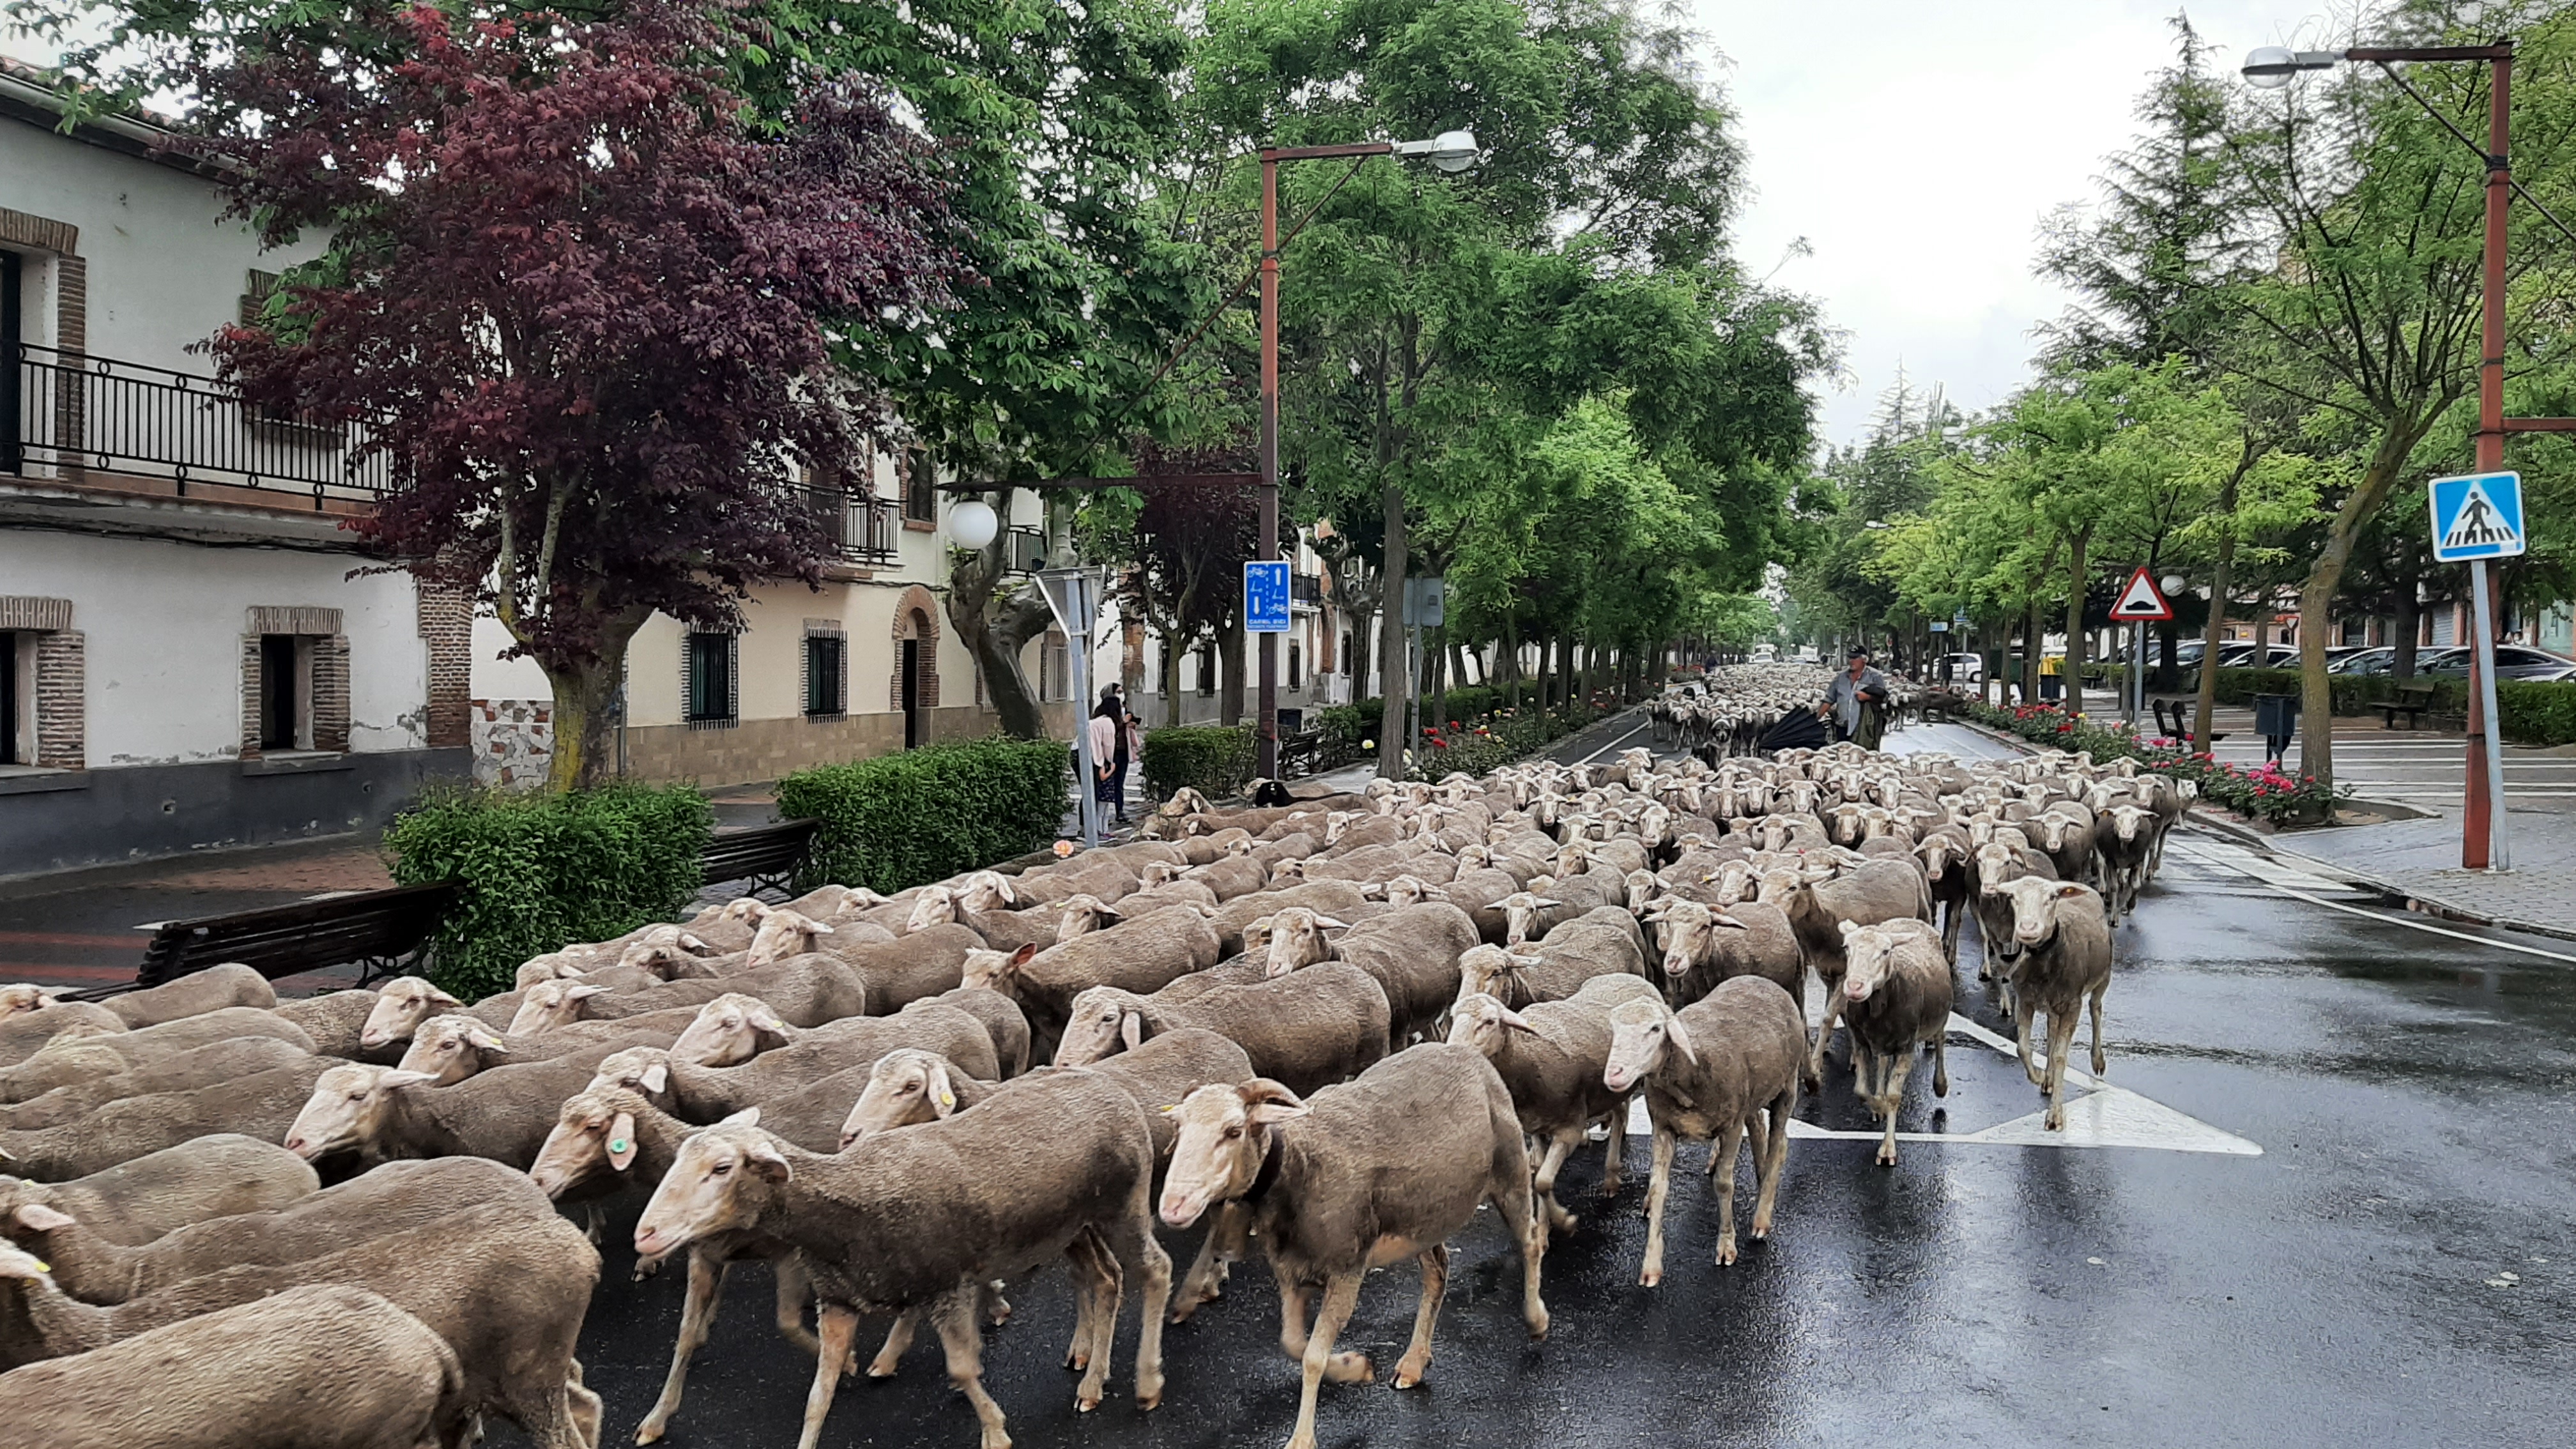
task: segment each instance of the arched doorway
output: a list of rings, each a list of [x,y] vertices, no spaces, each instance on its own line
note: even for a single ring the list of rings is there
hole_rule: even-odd
[[[940,704],[937,655],[939,637],[937,600],[924,588],[917,585],[907,590],[898,602],[893,619],[893,635],[896,646],[896,665],[890,685],[891,702],[903,720],[903,747],[908,750],[931,742],[931,714]]]

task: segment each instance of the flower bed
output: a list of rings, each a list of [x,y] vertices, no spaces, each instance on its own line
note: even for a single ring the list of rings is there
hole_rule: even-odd
[[[2156,772],[2194,781],[2203,796],[2245,817],[2280,824],[2312,823],[2329,818],[2337,794],[2311,776],[2291,776],[2272,762],[2252,770],[2217,761],[2208,751],[2196,752],[2180,741],[2140,735],[2123,723],[2099,724],[2074,718],[2058,707],[2034,704],[2005,709],[1971,701],[1965,708],[1970,718],[2044,745],[2072,752],[2089,752],[2095,760],[2128,757]]]

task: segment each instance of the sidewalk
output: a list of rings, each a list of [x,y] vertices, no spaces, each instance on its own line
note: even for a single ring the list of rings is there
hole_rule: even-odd
[[[2576,940],[2576,777],[2576,749],[2505,748],[2507,821],[2513,870],[2497,873],[2460,869],[2465,741],[2457,732],[2384,730],[2376,720],[2338,720],[2334,731],[2338,781],[2354,787],[2358,807],[2385,800],[2409,817],[2269,833],[2213,809],[2195,809],[2190,820],[2204,828],[2290,861],[2354,880],[2390,898],[2460,921]],[[2263,742],[2251,732],[2250,711],[2220,709],[2212,731],[2229,735],[2216,750],[2221,760],[2245,766],[2260,763]],[[1969,732],[1991,752],[2003,746],[2029,753],[2025,741],[1975,726],[1955,724],[1929,728]]]
[[[0,886],[0,981],[83,987],[130,981],[139,965],[151,933],[162,922],[275,906],[393,885],[372,838],[343,837],[25,878]],[[280,980],[281,993],[300,994],[347,984],[327,972]]]

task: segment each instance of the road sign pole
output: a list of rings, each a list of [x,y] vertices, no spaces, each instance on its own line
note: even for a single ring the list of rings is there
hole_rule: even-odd
[[[2468,869],[2510,870],[2500,741],[2490,739],[2499,727],[2495,683],[2494,643],[2495,627],[2488,561],[2481,559],[2471,562],[2475,638],[2467,736],[2467,807],[2464,813],[2463,865]]]

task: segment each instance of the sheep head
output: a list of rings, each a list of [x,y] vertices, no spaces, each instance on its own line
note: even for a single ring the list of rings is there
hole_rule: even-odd
[[[607,992],[607,988],[592,983],[558,980],[539,983],[525,993],[506,1030],[515,1035],[534,1035],[569,1025],[584,1018],[584,1003]]]
[[[465,1015],[443,1015],[431,1018],[415,1030],[410,1045],[397,1065],[400,1070],[428,1074],[436,1086],[448,1086],[485,1068],[487,1057],[508,1055],[508,1045],[481,1020]]]
[[[13,984],[0,987],[0,1020],[13,1015],[37,1011],[51,1003],[53,994],[48,989],[28,984]]]
[[[463,1002],[424,979],[402,975],[378,988],[378,998],[361,1028],[359,1042],[362,1048],[376,1048],[409,1038],[422,1021],[438,1009],[465,1006]]]
[[[1015,996],[1020,971],[1037,955],[1037,946],[1031,942],[1010,953],[978,948],[966,951],[961,986],[993,990],[1008,996]]]
[[[1517,946],[1529,939],[1534,933],[1541,911],[1563,907],[1563,901],[1525,890],[1505,896],[1495,904],[1505,913],[1507,946]]]
[[[1053,1061],[1057,1067],[1086,1066],[1141,1044],[1149,1033],[1144,998],[1119,988],[1102,986],[1086,989],[1075,997]]]
[[[945,1056],[919,1048],[900,1048],[878,1059],[860,1096],[844,1120],[838,1143],[844,1151],[871,1132],[886,1131],[948,1117],[958,1109],[953,1066]]]
[[[674,1163],[654,1191],[633,1233],[640,1269],[660,1262],[672,1252],[703,1237],[744,1227],[755,1221],[769,1187],[789,1181],[793,1173],[780,1140],[757,1126],[759,1109],[753,1106],[685,1139]]]
[[[665,1048],[637,1047],[622,1049],[602,1059],[586,1089],[614,1087],[636,1092],[659,1106],[668,1106],[670,1102],[670,1052]]]
[[[309,1161],[330,1153],[361,1147],[380,1137],[394,1093],[410,1086],[433,1084],[435,1079],[428,1074],[375,1065],[351,1064],[329,1068],[317,1077],[311,1094],[289,1128],[283,1146]]]
[[[1274,1080],[1257,1077],[1240,1085],[1212,1084],[1198,1088],[1169,1111],[1177,1126],[1171,1164],[1159,1206],[1160,1218],[1170,1226],[1184,1228],[1196,1222],[1210,1204],[1240,1196],[1251,1187],[1271,1146],[1271,1134],[1279,1125],[1305,1115],[1311,1110],[1292,1090]]]
[[[954,891],[955,906],[961,911],[978,913],[1015,907],[1019,904],[1019,897],[1009,878],[995,871],[986,870],[970,874]]]
[[[780,908],[771,911],[763,918],[750,943],[744,961],[746,967],[760,966],[817,949],[818,938],[833,934],[833,927],[794,911]]]
[[[903,935],[917,932],[936,925],[956,923],[959,914],[956,890],[946,886],[935,885],[922,888],[904,924]]]
[[[1490,1059],[1506,1050],[1510,1031],[1535,1031],[1530,1022],[1495,997],[1481,993],[1473,993],[1460,998],[1452,1007],[1448,1044],[1472,1046]]]
[[[1333,959],[1331,945],[1325,933],[1330,929],[1346,928],[1344,923],[1321,915],[1307,907],[1283,907],[1272,914],[1266,942],[1265,975],[1271,977],[1284,976],[1301,967]]]
[[[2070,903],[2089,902],[2089,908],[2097,914],[2103,909],[2099,895],[2081,884],[2029,875],[1990,888],[1990,893],[2010,897],[2014,915],[2013,942],[2020,951],[2045,946],[2057,933],[2060,911]]]
[[[628,1089],[593,1085],[566,1100],[528,1172],[534,1184],[551,1198],[560,1198],[568,1191],[601,1172],[624,1173],[631,1167],[637,1154],[636,1118],[653,1109],[647,1099]]]
[[[788,1044],[790,1028],[767,1002],[741,993],[726,993],[705,1004],[669,1049],[672,1060],[699,1066],[716,1067],[738,1065],[763,1051]]]
[[[1059,943],[1077,936],[1089,933],[1120,920],[1121,913],[1095,896],[1087,893],[1079,893],[1066,897],[1061,903],[1056,936]]]
[[[1660,1001],[1641,997],[1620,1004],[1609,1013],[1613,1041],[1604,1067],[1603,1084],[1613,1092],[1626,1092],[1660,1071],[1671,1054],[1696,1065],[1697,1055],[1682,1021]]]

